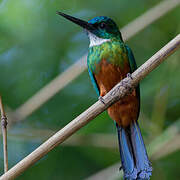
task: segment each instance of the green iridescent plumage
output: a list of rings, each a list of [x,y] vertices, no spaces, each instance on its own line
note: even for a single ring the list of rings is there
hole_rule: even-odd
[[[99,64],[102,59],[106,59],[107,62],[120,67],[123,68],[124,66],[125,61],[128,61],[127,52],[126,46],[121,42],[118,40],[113,40],[110,42],[106,42],[98,46],[94,46],[89,48],[88,59],[87,58],[88,67],[89,67],[91,71],[95,72],[96,68],[94,67],[98,64]]]
[[[106,59],[107,62],[112,64],[121,68],[124,68],[124,62],[129,63],[130,67],[130,71],[132,72],[137,68],[135,60],[132,52],[130,48],[126,45],[119,39],[115,40],[114,38],[111,42],[107,42],[102,44],[102,45],[90,47],[89,50],[87,61],[88,71],[94,87],[98,95],[99,95],[99,89],[93,75],[93,73],[98,73],[98,65],[101,61],[102,59]]]
[[[94,28],[91,30],[89,31],[92,33],[101,38],[108,39],[113,39],[122,41],[122,37],[118,27],[114,21],[108,17],[104,16],[99,16],[94,18],[87,22],[92,25],[93,25]]]
[[[120,39],[116,40],[112,40],[112,42],[107,42],[102,44],[102,45],[90,47],[89,50],[87,61],[87,64],[90,77],[93,85],[99,97],[99,89],[97,85],[97,82],[95,81],[93,73],[98,73],[100,66],[98,66],[102,59],[106,59],[107,62],[111,63],[120,67],[123,68],[124,66],[125,61],[128,61],[127,53],[127,49],[123,42],[120,41]],[[136,64],[132,66],[135,67],[136,65]],[[132,64],[134,63],[133,61]]]

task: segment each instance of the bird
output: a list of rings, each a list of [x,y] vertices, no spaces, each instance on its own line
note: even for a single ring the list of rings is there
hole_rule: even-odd
[[[120,31],[117,25],[111,18],[104,16],[98,16],[88,21],[85,21],[80,19],[61,12],[57,11],[57,14],[78,25],[82,27],[86,32],[89,38],[90,43],[89,46],[87,59],[87,63],[89,75],[100,101],[104,104],[103,97],[107,93],[118,83],[127,76],[131,77],[131,73],[137,69],[135,58],[131,49],[124,42]],[[131,180],[148,180],[152,175],[152,166],[149,160],[146,149],[140,129],[138,122],[138,120],[140,109],[140,89],[139,84],[132,92],[127,95],[123,98],[119,100],[114,104],[107,109],[108,113],[111,118],[115,123],[117,128],[119,149],[120,153],[121,163],[121,167],[122,171],[123,169],[124,179]]]

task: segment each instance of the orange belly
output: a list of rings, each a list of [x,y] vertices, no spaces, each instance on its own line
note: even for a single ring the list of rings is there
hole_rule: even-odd
[[[108,113],[111,118],[117,122],[119,126],[127,127],[131,122],[137,120],[139,111],[139,99],[138,99],[136,90],[133,90],[133,92],[117,102],[108,108]],[[94,75],[100,90],[100,96],[103,96],[108,92],[118,83],[124,78],[125,78],[128,72],[130,72],[129,64],[124,64],[124,65],[123,69],[117,66],[113,65],[109,63],[105,60],[102,60],[100,64],[100,71],[95,74]]]

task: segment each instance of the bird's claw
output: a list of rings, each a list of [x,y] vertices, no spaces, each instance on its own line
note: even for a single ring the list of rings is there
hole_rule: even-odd
[[[102,96],[98,96],[100,97],[98,98],[105,106],[105,102]]]
[[[126,79],[125,78],[122,82],[122,86],[123,86],[130,91],[128,92],[131,93],[132,92],[134,88],[130,86],[129,81]],[[129,79],[133,80],[131,73],[127,73],[127,78],[131,78]]]
[[[131,79],[132,81],[133,79],[131,73],[127,73],[127,77]]]

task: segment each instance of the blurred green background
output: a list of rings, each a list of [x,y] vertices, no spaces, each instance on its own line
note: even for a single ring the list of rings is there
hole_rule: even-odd
[[[48,83],[74,63],[79,58],[87,52],[89,43],[85,33],[79,27],[56,15],[56,10],[87,20],[99,15],[103,15],[108,16],[115,20],[121,28],[160,2],[159,0],[138,0],[130,1],[122,0],[120,1],[114,0],[109,1],[97,0],[86,1],[80,0],[2,0],[0,2],[0,94],[2,95],[7,111],[11,112],[17,108]],[[52,133],[60,129],[95,102],[97,98],[86,71],[31,115],[21,122],[14,124],[8,132],[8,142],[9,166],[11,167],[39,146]],[[141,112],[139,120],[146,145],[160,135],[164,130],[170,126],[180,118],[180,83],[179,81],[180,73],[179,69],[180,65],[180,53],[176,52],[141,82]],[[77,139],[73,142],[68,143],[57,147],[37,163],[16,179],[22,180],[39,179],[54,179],[77,180],[84,179],[93,174],[119,161],[118,143],[116,137],[111,139],[116,143],[114,147],[105,147],[91,146],[88,139],[82,142]],[[129,40],[127,43],[133,50],[138,66],[145,62],[151,56],[179,33],[180,29],[180,7],[177,7],[149,26]],[[176,180],[180,179],[179,165],[180,159],[180,152],[177,151],[168,155],[153,162],[153,174],[152,179],[171,179]],[[113,122],[108,116],[106,111],[76,134],[90,136],[102,135],[102,141],[106,145],[106,135],[116,134],[116,129]],[[2,139],[1,137],[0,162],[0,173],[3,174],[3,164]]]

